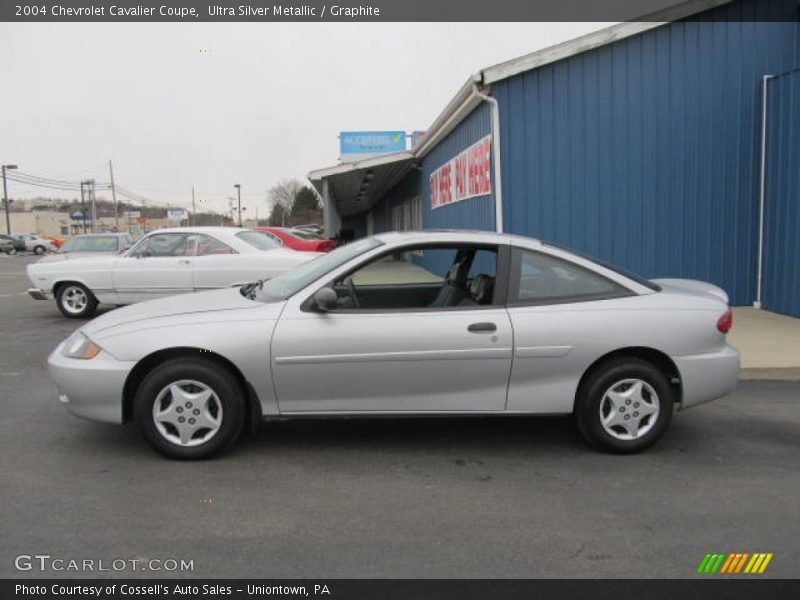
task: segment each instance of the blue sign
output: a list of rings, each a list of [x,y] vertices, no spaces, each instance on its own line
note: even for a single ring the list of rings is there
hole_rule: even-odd
[[[341,132],[339,137],[340,143],[340,155],[357,154],[377,154],[404,151],[406,148],[406,135],[405,131],[354,131],[352,132]]]

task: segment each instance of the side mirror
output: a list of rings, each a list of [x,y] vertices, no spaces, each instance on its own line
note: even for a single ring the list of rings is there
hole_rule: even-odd
[[[338,296],[332,288],[328,287],[323,287],[316,292],[313,297],[316,308],[322,312],[328,312],[337,308],[337,304]]]

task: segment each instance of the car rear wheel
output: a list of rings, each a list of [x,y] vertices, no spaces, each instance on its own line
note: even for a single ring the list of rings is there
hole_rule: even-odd
[[[56,296],[56,302],[59,309],[63,315],[69,318],[85,318],[90,317],[95,313],[98,303],[91,291],[81,284],[75,283],[68,283],[60,286],[57,291]]]
[[[227,370],[210,361],[193,359],[175,359],[162,364],[149,373],[138,388],[134,401],[135,416],[144,437],[154,449],[166,456],[177,459],[203,459],[212,457],[230,447],[240,436],[245,419],[245,396],[241,386],[234,376]]]
[[[605,451],[615,453],[634,453],[644,450],[656,442],[666,430],[670,422],[674,405],[674,394],[666,375],[649,362],[632,357],[615,359],[597,367],[580,387],[576,401],[575,418],[580,432],[589,443]]]

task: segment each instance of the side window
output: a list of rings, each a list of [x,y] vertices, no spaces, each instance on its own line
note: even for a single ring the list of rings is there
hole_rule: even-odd
[[[489,250],[479,249],[476,252],[468,273],[468,279],[471,280],[482,274],[496,277],[497,261],[497,257],[496,253]]]
[[[155,234],[151,235],[139,245],[135,249],[134,255],[142,257],[162,257],[183,256],[192,255],[194,252],[194,246],[190,242],[189,235],[176,233],[166,233],[164,234]]]
[[[375,259],[334,282],[332,287],[337,294],[339,310],[395,310],[471,308],[493,304],[498,255],[496,248],[462,245],[445,246],[441,245],[429,246],[410,246]]]
[[[512,287],[509,300],[510,304],[554,304],[625,296],[630,293],[625,288],[606,278],[589,270],[559,258],[532,251],[518,251],[512,274]]]
[[[224,243],[213,237],[208,235],[198,235],[196,238],[196,248],[195,255],[197,256],[237,254],[234,250]]]

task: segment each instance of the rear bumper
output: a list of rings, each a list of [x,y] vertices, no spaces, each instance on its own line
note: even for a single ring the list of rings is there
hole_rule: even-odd
[[[38,288],[29,288],[26,293],[32,298],[36,300],[49,300],[53,296],[46,291]]]
[[[51,354],[48,359],[48,370],[51,377],[55,382],[59,390],[59,398],[68,410],[78,416],[92,420],[119,424],[123,422],[123,388],[128,375],[135,363],[131,362],[118,361],[106,352],[101,352],[95,359],[85,360],[68,358],[62,355],[63,342]]]
[[[681,409],[687,408],[722,397],[734,390],[737,384],[740,370],[740,361],[738,349],[726,344],[720,351],[708,354],[672,357],[680,373],[682,388],[682,400],[680,405]]]

